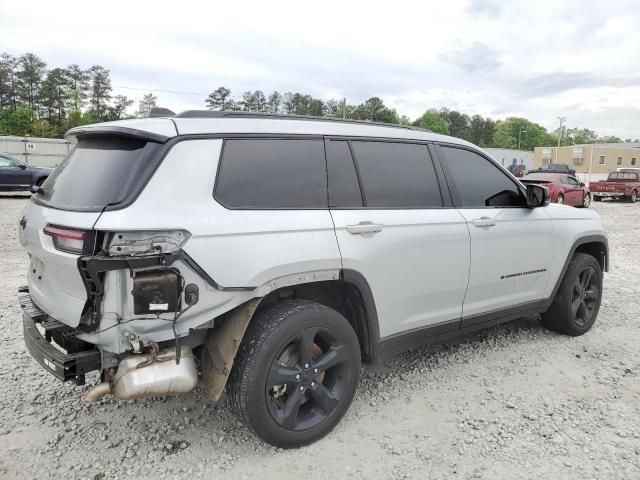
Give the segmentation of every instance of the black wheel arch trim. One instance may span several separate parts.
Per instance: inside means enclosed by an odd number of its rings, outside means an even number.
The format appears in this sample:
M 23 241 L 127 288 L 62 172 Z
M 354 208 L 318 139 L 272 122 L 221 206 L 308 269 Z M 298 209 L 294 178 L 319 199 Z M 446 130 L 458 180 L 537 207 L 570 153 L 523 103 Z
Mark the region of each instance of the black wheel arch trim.
M 576 252 L 580 246 L 592 243 L 602 244 L 604 246 L 603 257 L 604 264 L 602 269 L 605 273 L 609 271 L 609 253 L 608 240 L 606 236 L 598 234 L 594 234 L 581 237 L 575 240 L 566 258 L 563 266 L 557 279 L 553 290 L 548 300 L 552 302 L 561 284 L 570 262 Z

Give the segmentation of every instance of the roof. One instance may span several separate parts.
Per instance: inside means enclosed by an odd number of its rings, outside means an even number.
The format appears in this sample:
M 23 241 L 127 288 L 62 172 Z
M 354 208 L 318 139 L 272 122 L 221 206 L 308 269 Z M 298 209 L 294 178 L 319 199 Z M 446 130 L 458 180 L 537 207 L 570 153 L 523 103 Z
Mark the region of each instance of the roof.
M 219 115 L 220 112 L 196 112 L 190 111 L 170 117 L 125 120 L 88 125 L 74 128 L 68 131 L 65 136 L 78 136 L 83 134 L 116 132 L 130 135 L 145 136 L 151 140 L 162 141 L 181 135 L 214 134 L 275 134 L 372 137 L 430 141 L 438 141 L 470 146 L 475 146 L 458 138 L 437 134 L 426 130 L 405 126 L 356 121 L 346 121 L 339 119 L 277 115 Z

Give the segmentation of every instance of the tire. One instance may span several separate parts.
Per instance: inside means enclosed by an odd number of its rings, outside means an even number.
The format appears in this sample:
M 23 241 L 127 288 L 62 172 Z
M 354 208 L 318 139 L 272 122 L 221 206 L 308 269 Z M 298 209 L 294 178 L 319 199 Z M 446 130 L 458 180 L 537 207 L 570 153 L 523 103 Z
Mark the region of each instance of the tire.
M 583 203 L 580 205 L 577 206 L 580 208 L 587 208 L 590 206 L 591 200 L 591 195 L 587 193 L 584 197 L 583 199 Z
M 252 321 L 242 341 L 227 386 L 231 408 L 254 433 L 267 443 L 281 448 L 293 448 L 314 442 L 329 433 L 341 419 L 351 404 L 360 376 L 360 349 L 357 337 L 349 322 L 337 311 L 314 302 L 303 300 L 287 300 L 260 312 Z
M 630 196 L 626 198 L 630 203 L 635 203 L 637 200 L 638 194 L 636 190 L 633 190 Z
M 600 202 L 602 201 L 602 197 L 600 196 L 594 196 L 592 197 L 593 201 Z
M 593 256 L 583 253 L 576 253 L 571 260 L 550 308 L 542 316 L 542 322 L 549 329 L 571 336 L 579 336 L 590 330 L 598 314 L 602 295 L 602 270 L 600 264 Z
M 559 204 L 564 204 L 564 196 L 561 194 L 559 194 L 556 200 L 556 203 Z

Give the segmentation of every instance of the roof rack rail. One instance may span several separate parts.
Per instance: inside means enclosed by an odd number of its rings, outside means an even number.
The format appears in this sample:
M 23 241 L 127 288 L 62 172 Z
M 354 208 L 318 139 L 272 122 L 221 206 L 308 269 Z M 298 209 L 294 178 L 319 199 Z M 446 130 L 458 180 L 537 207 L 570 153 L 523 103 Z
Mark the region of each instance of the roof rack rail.
M 255 118 L 270 119 L 293 120 L 335 122 L 339 122 L 373 126 L 378 126 L 407 129 L 433 133 L 431 131 L 423 128 L 413 126 L 363 120 L 346 119 L 342 118 L 313 116 L 307 115 L 279 114 L 266 113 L 262 112 L 228 111 L 190 110 L 176 114 L 174 118 Z

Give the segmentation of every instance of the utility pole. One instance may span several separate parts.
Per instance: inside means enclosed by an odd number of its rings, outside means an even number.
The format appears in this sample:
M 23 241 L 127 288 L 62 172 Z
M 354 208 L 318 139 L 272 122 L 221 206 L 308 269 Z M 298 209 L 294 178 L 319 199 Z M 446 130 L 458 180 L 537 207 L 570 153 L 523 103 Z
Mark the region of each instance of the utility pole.
M 559 122 L 558 137 L 558 145 L 556 146 L 560 147 L 561 139 L 563 130 L 562 132 L 562 130 L 563 124 L 566 119 L 566 117 L 564 116 L 560 116 L 556 118 L 558 118 L 560 123 Z
M 521 126 L 519 130 L 518 141 L 518 150 L 520 150 L 521 146 L 521 135 L 522 133 L 526 133 L 526 130 L 523 130 Z
M 344 120 L 346 117 L 346 97 L 344 97 L 343 100 L 342 117 Z

